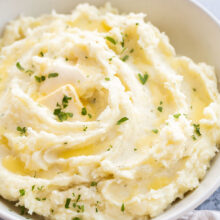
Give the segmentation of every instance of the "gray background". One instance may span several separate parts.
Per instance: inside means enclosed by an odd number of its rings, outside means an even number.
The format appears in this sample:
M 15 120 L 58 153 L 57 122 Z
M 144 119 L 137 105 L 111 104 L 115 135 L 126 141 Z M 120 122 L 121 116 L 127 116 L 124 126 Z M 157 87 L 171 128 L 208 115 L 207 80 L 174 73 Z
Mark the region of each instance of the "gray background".
M 201 205 L 196 209 L 199 209 L 218 210 L 220 211 L 220 186 L 219 189 L 207 200 Z M 211 11 L 220 21 L 220 0 L 195 0 L 205 6 L 209 11 Z

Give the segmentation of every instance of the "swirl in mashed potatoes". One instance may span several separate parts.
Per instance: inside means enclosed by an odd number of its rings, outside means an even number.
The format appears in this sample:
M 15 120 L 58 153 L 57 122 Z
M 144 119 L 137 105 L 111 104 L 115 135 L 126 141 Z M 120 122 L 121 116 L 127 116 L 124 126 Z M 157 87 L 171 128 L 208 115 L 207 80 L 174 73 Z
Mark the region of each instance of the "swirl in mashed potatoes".
M 29 214 L 36 213 L 49 219 L 64 220 L 118 219 L 123 220 L 144 219 L 160 215 L 176 198 L 182 198 L 185 193 L 197 187 L 207 171 L 211 159 L 215 156 L 220 138 L 220 102 L 216 78 L 213 68 L 203 63 L 195 64 L 190 58 L 177 56 L 166 35 L 162 33 L 150 23 L 144 21 L 145 14 L 130 13 L 121 15 L 109 5 L 99 9 L 87 4 L 81 4 L 69 15 L 54 13 L 37 18 L 22 17 L 8 24 L 0 41 L 0 195 L 6 199 L 17 202 L 17 206 L 25 207 Z

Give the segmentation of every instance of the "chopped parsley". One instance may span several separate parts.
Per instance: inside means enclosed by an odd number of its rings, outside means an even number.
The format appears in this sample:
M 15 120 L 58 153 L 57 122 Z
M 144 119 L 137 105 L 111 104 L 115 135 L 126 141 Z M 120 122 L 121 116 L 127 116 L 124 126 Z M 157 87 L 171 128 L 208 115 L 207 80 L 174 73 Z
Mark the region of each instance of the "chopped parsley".
M 18 63 L 17 61 L 16 66 L 20 71 L 25 71 L 25 70 L 21 65 L 19 61 Z
M 65 60 L 66 61 L 70 60 L 66 57 Z
M 158 133 L 158 129 L 153 129 L 152 132 L 156 134 Z
M 196 88 L 193 88 L 193 91 L 196 92 L 197 91 Z
M 17 131 L 21 132 L 20 133 L 20 135 L 26 135 L 27 129 L 28 128 L 24 127 L 23 128 L 19 126 L 17 127 Z
M 68 209 L 71 201 L 71 198 L 68 198 L 66 199 L 65 208 Z
M 124 40 L 124 36 L 122 39 L 121 45 L 123 48 L 125 44 Z
M 193 124 L 194 128 L 194 132 L 199 136 L 201 136 L 200 128 L 200 124 Z
M 19 190 L 20 196 L 24 196 L 25 194 L 25 190 L 23 189 L 21 189 Z
M 72 118 L 73 117 L 73 113 L 67 112 L 63 112 L 62 109 L 55 109 L 53 114 L 57 116 L 60 121 L 62 122 L 68 119 L 68 118 Z
M 73 220 L 82 220 L 78 217 L 74 217 L 74 218 L 71 219 Z
M 81 111 L 82 116 L 83 115 L 87 115 L 87 111 L 85 107 L 83 107 Z
M 133 53 L 134 51 L 134 49 L 133 48 L 128 52 Z
M 84 126 L 83 131 L 85 131 L 89 128 L 87 126 Z
M 140 25 L 138 24 L 140 23 L 136 23 L 136 26 Z
M 160 105 L 164 104 L 162 103 L 164 102 L 160 101 Z
M 56 115 L 61 122 L 68 119 L 69 118 L 73 117 L 73 113 L 68 112 L 64 112 L 63 109 L 65 109 L 68 105 L 69 101 L 73 98 L 71 97 L 69 97 L 65 95 L 64 96 L 62 100 L 62 104 L 57 103 L 57 108 L 54 110 L 53 114 Z
M 121 206 L 121 211 L 124 212 L 125 211 L 125 207 L 123 202 Z
M 139 72 L 138 76 L 140 81 L 143 85 L 147 82 L 148 78 L 148 74 L 146 72 L 143 77 Z
M 41 186 L 36 188 L 39 190 L 40 192 L 44 187 L 45 186 Z
M 156 109 L 160 112 L 164 111 L 163 110 L 163 107 L 161 106 L 160 106 Z
M 109 41 L 113 44 L 116 45 L 116 43 L 115 39 L 111 38 L 113 37 L 107 36 L 105 39 Z
M 89 112 L 88 117 L 91 118 L 92 118 L 92 116 Z
M 32 185 L 32 192 L 35 188 L 35 185 Z
M 44 80 L 45 82 L 46 77 L 42 75 L 43 76 L 35 76 L 35 80 L 39 83 L 43 82 Z
M 20 206 L 20 214 L 23 215 L 25 214 L 25 207 L 24 206 Z
M 81 197 L 81 195 L 79 194 L 76 200 L 76 203 L 79 202 L 79 201 Z
M 137 148 L 134 148 L 134 151 L 137 151 Z
M 116 124 L 119 125 L 124 122 L 130 119 L 126 118 L 128 117 L 124 117 L 122 118 L 119 120 L 118 120 Z
M 44 53 L 42 51 L 38 54 L 42 57 L 44 57 Z
M 110 150 L 113 146 L 111 144 L 110 147 L 106 150 L 109 151 L 110 151 Z
M 179 113 L 178 114 L 174 114 L 173 117 L 177 119 L 182 115 Z
M 105 78 L 106 81 L 110 81 L 110 78 L 108 77 Z
M 198 139 L 194 136 L 196 135 L 192 135 L 192 138 L 194 141 Z
M 69 97 L 65 95 L 64 96 L 62 100 L 63 109 L 64 107 L 65 109 L 68 105 L 68 102 L 73 99 L 71 98 L 73 97 Z
M 91 186 L 97 186 L 97 182 L 91 182 Z
M 129 57 L 128 55 L 125 55 L 122 59 L 123 62 L 127 61 Z
M 48 76 L 48 78 L 51 78 L 58 77 L 59 73 L 50 73 Z

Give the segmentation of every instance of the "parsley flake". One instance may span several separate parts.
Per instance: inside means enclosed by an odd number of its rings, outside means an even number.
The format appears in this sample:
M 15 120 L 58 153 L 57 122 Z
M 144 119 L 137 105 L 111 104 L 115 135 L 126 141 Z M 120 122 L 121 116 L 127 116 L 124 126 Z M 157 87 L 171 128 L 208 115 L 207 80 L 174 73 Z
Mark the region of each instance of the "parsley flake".
M 105 78 L 106 81 L 110 81 L 110 78 L 108 77 Z
M 160 106 L 156 109 L 160 112 L 164 111 L 163 110 L 163 107 L 161 106 Z
M 18 63 L 17 61 L 16 66 L 20 71 L 25 71 L 25 70 L 21 65 L 19 61 Z
M 174 114 L 173 117 L 177 119 L 182 115 L 179 113 L 178 114 Z
M 63 109 L 65 109 L 68 105 L 69 101 L 73 98 L 71 97 L 69 97 L 65 95 L 64 96 L 62 100 L 62 104 L 57 103 L 57 108 L 54 110 L 53 114 L 56 115 L 61 122 L 68 119 L 69 118 L 73 117 L 73 113 L 68 112 L 64 112 Z
M 113 44 L 116 45 L 116 43 L 115 39 L 111 38 L 113 37 L 107 36 L 105 39 L 109 41 Z
M 78 217 L 74 217 L 74 218 L 71 219 L 73 220 L 82 220 Z
M 157 134 L 159 130 L 157 129 L 153 129 L 152 132 L 156 134 Z
M 139 72 L 138 76 L 140 81 L 143 85 L 147 82 L 148 78 L 148 74 L 146 72 L 143 77 Z
M 25 194 L 25 190 L 23 189 L 21 189 L 19 190 L 20 196 L 24 196 Z
M 41 50 L 39 54 L 41 57 L 44 57 L 44 54 Z
M 123 213 L 125 210 L 125 208 L 124 203 L 122 203 L 121 210 Z
M 39 83 L 40 83 L 44 81 L 45 81 L 46 77 L 44 76 L 35 76 L 35 80 Z
M 127 61 L 129 57 L 128 55 L 125 55 L 122 59 L 123 62 Z
M 194 132 L 199 136 L 201 136 L 200 128 L 200 124 L 193 124 L 194 128 Z
M 97 186 L 97 182 L 91 182 L 91 186 Z
M 59 76 L 59 73 L 50 73 L 48 76 L 48 78 L 54 78 Z
M 116 124 L 119 125 L 124 122 L 130 119 L 126 118 L 128 117 L 124 117 L 122 118 L 119 120 L 118 120 Z
M 17 131 L 21 132 L 20 133 L 20 135 L 26 135 L 27 129 L 28 128 L 24 127 L 23 128 L 19 126 L 17 127 Z
M 71 198 L 68 198 L 66 199 L 65 208 L 68 209 L 71 201 Z
M 85 107 L 83 107 L 81 111 L 82 116 L 83 115 L 87 115 L 87 111 Z

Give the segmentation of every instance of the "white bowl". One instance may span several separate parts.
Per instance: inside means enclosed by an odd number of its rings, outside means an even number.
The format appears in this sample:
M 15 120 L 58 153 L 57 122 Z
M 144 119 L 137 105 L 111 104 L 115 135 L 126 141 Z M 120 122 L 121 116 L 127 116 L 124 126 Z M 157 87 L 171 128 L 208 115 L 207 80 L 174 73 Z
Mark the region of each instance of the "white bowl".
M 201 6 L 192 0 L 140 0 L 136 1 L 132 0 L 108 0 L 116 7 L 125 12 L 144 12 L 148 14 L 149 20 L 163 31 L 170 37 L 172 45 L 176 48 L 177 53 L 191 57 L 197 62 L 206 62 L 211 65 L 215 66 L 217 75 L 220 79 L 220 64 L 219 60 L 220 44 L 220 24 L 214 17 Z M 18 0 L 0 0 L 0 32 L 1 32 L 5 24 L 12 19 L 16 18 L 20 14 L 37 16 L 43 13 L 49 13 L 52 9 L 56 9 L 59 12 L 69 13 L 78 3 L 87 2 L 97 5 L 103 5 L 105 1 L 103 0 L 61 0 Z M 216 190 L 220 184 L 220 177 L 219 173 L 220 163 L 220 156 L 219 153 L 213 162 L 211 167 L 207 173 L 201 184 L 197 189 L 190 193 L 182 200 L 175 203 L 166 212 L 154 219 L 157 220 L 173 220 L 198 206 Z M 1 200 L 0 203 L 0 217 L 6 220 L 20 220 L 25 218 L 16 213 L 16 212 L 8 202 Z

